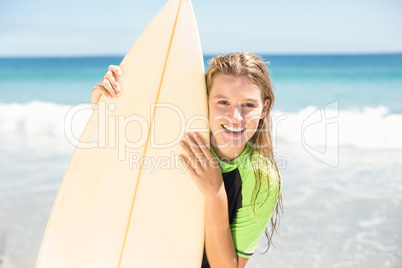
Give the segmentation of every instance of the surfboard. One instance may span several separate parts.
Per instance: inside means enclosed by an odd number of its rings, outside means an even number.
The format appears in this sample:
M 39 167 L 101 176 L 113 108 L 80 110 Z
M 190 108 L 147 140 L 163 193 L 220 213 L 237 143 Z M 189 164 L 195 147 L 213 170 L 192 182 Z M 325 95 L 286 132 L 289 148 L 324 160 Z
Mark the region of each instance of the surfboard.
M 36 268 L 113 267 L 200 267 L 202 258 L 204 242 L 204 202 L 203 197 L 181 165 L 177 156 L 182 152 L 178 144 L 185 132 L 200 132 L 208 142 L 207 104 L 202 53 L 196 22 L 191 2 L 187 0 L 170 0 L 150 23 L 121 62 L 122 76 L 117 79 L 122 89 L 120 98 L 107 98 L 102 96 L 97 107 L 93 112 L 79 140 L 62 181 L 48 221 L 36 264 Z

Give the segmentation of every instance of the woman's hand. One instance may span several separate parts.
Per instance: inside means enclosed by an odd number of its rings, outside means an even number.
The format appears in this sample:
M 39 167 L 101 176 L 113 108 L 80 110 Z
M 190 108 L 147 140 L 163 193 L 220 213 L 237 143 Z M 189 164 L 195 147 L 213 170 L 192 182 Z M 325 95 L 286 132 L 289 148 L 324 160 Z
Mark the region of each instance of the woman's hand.
M 244 267 L 248 259 L 237 257 L 229 222 L 227 198 L 220 167 L 218 161 L 210 151 L 208 146 L 196 132 L 194 135 L 185 134 L 185 138 L 186 142 L 182 141 L 180 143 L 186 155 L 180 155 L 180 159 L 187 169 L 193 180 L 205 198 L 205 246 L 207 257 L 211 267 Z
M 120 87 L 116 80 L 116 77 L 123 75 L 122 74 L 120 67 L 115 65 L 109 65 L 108 70 L 105 75 L 101 82 L 98 83 L 92 90 L 91 100 L 90 101 L 93 109 L 95 109 L 98 102 L 101 96 L 101 95 L 105 95 L 111 98 L 113 97 L 117 97 L 120 95 L 120 91 L 121 91 Z
M 196 132 L 193 135 L 185 134 L 185 141 L 181 140 L 180 144 L 184 151 L 185 155 L 180 155 L 181 162 L 186 166 L 188 171 L 196 185 L 206 199 L 215 198 L 223 195 L 226 199 L 226 194 L 223 182 L 223 179 L 218 161 L 210 151 L 208 146 Z

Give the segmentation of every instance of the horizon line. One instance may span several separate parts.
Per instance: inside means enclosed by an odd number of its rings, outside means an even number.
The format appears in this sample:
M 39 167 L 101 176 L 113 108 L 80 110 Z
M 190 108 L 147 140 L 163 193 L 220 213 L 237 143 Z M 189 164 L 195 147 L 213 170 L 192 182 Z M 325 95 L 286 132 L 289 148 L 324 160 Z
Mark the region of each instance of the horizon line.
M 266 56 L 268 55 L 273 56 L 372 56 L 379 55 L 377 56 L 386 55 L 401 55 L 402 51 L 396 51 L 394 52 L 319 52 L 315 53 L 307 52 L 299 53 L 295 52 L 281 53 L 259 52 L 251 52 L 257 55 Z M 117 54 L 112 53 L 108 54 L 77 54 L 65 55 L 61 54 L 41 55 L 0 55 L 0 59 L 23 58 L 118 58 L 116 57 L 122 58 L 126 55 L 122 54 Z M 232 52 L 218 52 L 216 53 L 203 53 L 203 57 L 213 56 L 220 54 L 228 54 Z

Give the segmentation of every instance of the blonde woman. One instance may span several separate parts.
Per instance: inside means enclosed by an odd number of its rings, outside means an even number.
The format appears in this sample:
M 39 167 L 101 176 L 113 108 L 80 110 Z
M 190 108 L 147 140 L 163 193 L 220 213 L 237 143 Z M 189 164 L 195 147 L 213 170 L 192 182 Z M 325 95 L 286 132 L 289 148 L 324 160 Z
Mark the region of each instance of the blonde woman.
M 271 138 L 271 112 L 274 101 L 273 87 L 265 63 L 260 57 L 248 52 L 240 52 L 226 55 L 217 55 L 211 61 L 206 77 L 209 110 L 210 138 L 211 144 L 210 149 L 197 133 L 187 133 L 180 143 L 184 151 L 180 157 L 196 185 L 205 198 L 205 227 L 205 249 L 202 267 L 244 267 L 254 251 L 271 218 L 271 232 L 267 234 L 269 244 L 276 228 L 281 206 L 281 181 L 274 157 Z M 91 102 L 96 104 L 102 94 L 112 97 L 119 97 L 120 89 L 115 77 L 122 74 L 118 66 L 110 66 L 103 80 L 93 88 Z

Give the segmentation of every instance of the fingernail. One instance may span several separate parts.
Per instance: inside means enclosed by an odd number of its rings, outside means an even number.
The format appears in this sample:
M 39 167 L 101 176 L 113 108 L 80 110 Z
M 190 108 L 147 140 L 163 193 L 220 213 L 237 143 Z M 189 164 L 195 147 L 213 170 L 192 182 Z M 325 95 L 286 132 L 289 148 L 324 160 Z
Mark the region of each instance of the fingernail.
M 120 96 L 120 94 L 116 92 L 115 95 L 116 96 Z
M 186 133 L 185 136 L 185 138 L 189 139 L 187 138 L 189 138 L 189 134 Z
M 181 146 L 184 146 L 184 142 L 182 141 L 179 142 Z
M 118 71 L 118 75 L 120 75 L 121 77 L 122 73 L 121 71 L 120 71 Z
M 196 132 L 195 134 L 194 132 L 193 137 L 197 138 L 198 136 Z
M 121 91 L 119 86 L 117 84 L 115 87 L 118 92 L 120 92 Z

